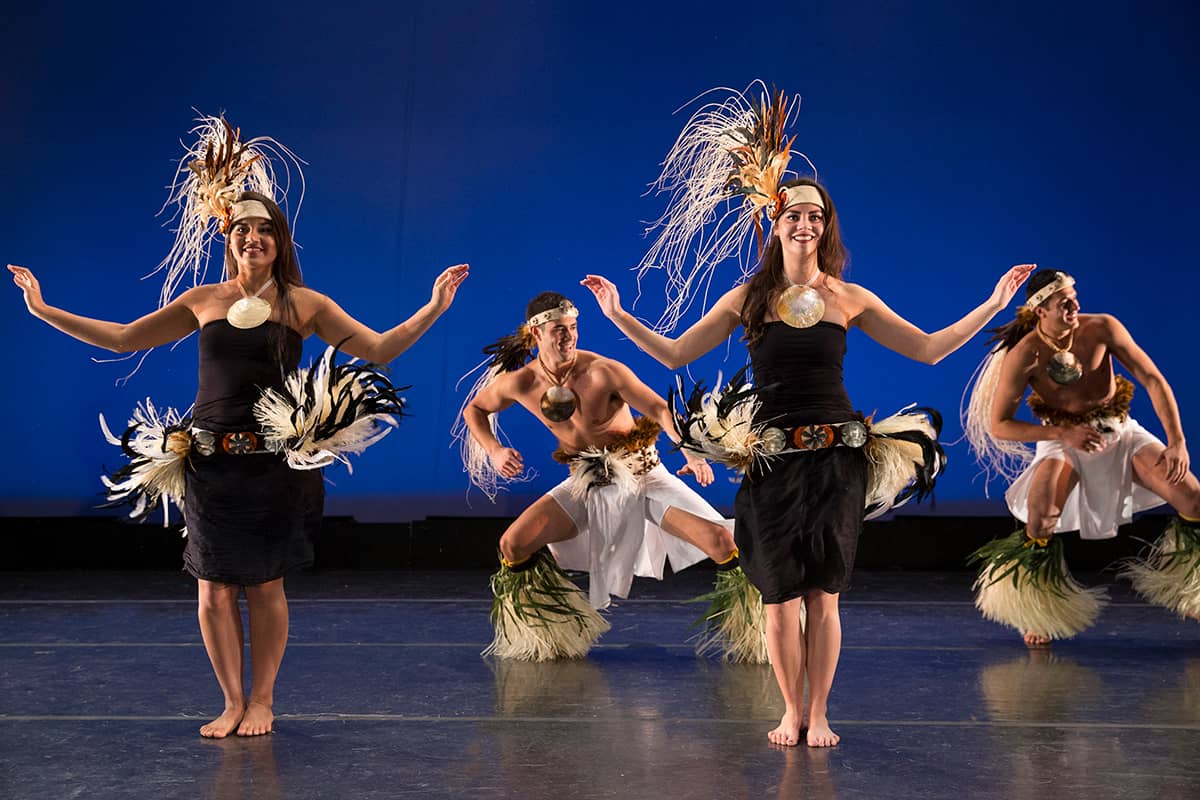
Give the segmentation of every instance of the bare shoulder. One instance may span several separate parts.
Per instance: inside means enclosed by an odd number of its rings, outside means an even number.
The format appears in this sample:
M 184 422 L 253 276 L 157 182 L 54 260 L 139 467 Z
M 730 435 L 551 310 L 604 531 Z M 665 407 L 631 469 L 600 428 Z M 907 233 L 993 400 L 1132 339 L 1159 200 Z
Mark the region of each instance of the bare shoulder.
M 1038 339 L 1035 331 L 1031 330 L 1009 349 L 1005 357 L 1006 362 L 1018 364 L 1025 367 L 1036 361 Z
M 488 388 L 505 398 L 514 398 L 529 389 L 536 380 L 532 362 L 514 370 L 500 373 L 493 379 Z
M 326 295 L 322 293 L 305 286 L 293 286 L 290 292 L 293 301 L 299 309 L 315 311 L 323 307 L 326 303 L 330 302 L 330 298 Z
M 860 285 L 830 275 L 826 275 L 823 284 L 829 291 L 835 294 L 840 295 L 852 300 L 871 297 L 872 298 L 876 296 L 864 287 Z
M 742 307 L 748 292 L 748 283 L 742 283 L 725 292 L 718 300 L 713 308 L 722 310 L 740 316 Z
M 1124 330 L 1124 327 L 1116 317 L 1110 314 L 1102 313 L 1097 314 L 1079 314 L 1080 329 L 1087 331 L 1093 331 L 1109 333 Z
M 625 366 L 620 362 L 592 351 L 580 350 L 576 350 L 576 371 L 584 371 L 595 372 L 618 369 Z
M 222 305 L 228 302 L 229 294 L 224 284 L 218 283 L 206 283 L 188 289 L 171 302 L 170 306 L 180 306 L 188 309 L 199 319 L 203 317 L 210 306 Z

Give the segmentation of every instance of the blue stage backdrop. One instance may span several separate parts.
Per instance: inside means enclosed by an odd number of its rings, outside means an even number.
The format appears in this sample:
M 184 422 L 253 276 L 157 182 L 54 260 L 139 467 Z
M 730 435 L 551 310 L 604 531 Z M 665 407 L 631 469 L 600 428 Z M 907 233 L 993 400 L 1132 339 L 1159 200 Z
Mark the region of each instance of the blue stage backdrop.
M 506 413 L 503 424 L 538 476 L 491 503 L 468 488 L 449 434 L 481 347 L 519 324 L 526 300 L 544 289 L 563 291 L 580 305 L 581 346 L 627 361 L 652 387 L 664 392 L 674 377 L 619 336 L 577 282 L 589 271 L 612 277 L 629 303 L 638 295 L 632 267 L 647 246 L 643 221 L 659 216 L 664 200 L 643 194 L 686 117 L 672 111 L 714 85 L 742 88 L 757 77 L 804 96 L 796 139 L 836 198 L 852 260 L 849 276 L 927 331 L 948 324 L 987 297 L 999 275 L 1013 263 L 1033 262 L 1074 272 L 1083 309 L 1117 313 L 1170 379 L 1190 430 L 1200 430 L 1200 387 L 1195 366 L 1193 239 L 1197 212 L 1197 14 L 1192 3 L 1059 3 L 867 2 L 759 5 L 556 1 L 315 3 L 229 7 L 127 3 L 29 3 L 5 12 L 0 237 L 4 260 L 33 268 L 49 302 L 83 314 L 124 321 L 154 309 L 160 281 L 142 279 L 166 253 L 173 237 L 158 212 L 194 111 L 223 112 L 248 135 L 272 135 L 306 160 L 307 188 L 296 231 L 306 281 L 376 329 L 394 325 L 426 301 L 432 280 L 445 265 L 469 261 L 473 270 L 452 310 L 393 367 L 396 382 L 410 385 L 411 419 L 347 470 L 331 468 L 329 510 L 369 520 L 417 518 L 432 514 L 513 515 L 561 478 L 549 435 L 519 408 Z M 67 338 L 26 314 L 14 286 L 2 322 L 9 377 L 1 400 L 6 464 L 0 514 L 87 514 L 99 500 L 98 472 L 119 457 L 99 436 L 98 412 L 119 426 L 139 399 L 184 408 L 195 396 L 195 338 L 154 352 L 131 381 L 118 385 L 131 363 L 94 363 L 106 354 Z M 864 412 L 889 413 L 913 401 L 944 411 L 947 441 L 958 440 L 960 392 L 984 352 L 982 336 L 934 368 L 909 362 L 853 331 L 846 365 L 850 395 Z M 963 444 L 957 443 L 933 512 L 996 512 Z M 691 366 L 691 375 L 708 381 L 745 363 L 745 345 L 733 339 L 724 351 Z M 655 319 L 662 308 L 661 281 L 651 275 L 634 310 Z M 729 508 L 736 486 L 723 475 L 706 494 Z M 1146 395 L 1137 395 L 1135 414 L 1162 434 Z M 727 264 L 715 284 L 730 286 L 737 270 Z

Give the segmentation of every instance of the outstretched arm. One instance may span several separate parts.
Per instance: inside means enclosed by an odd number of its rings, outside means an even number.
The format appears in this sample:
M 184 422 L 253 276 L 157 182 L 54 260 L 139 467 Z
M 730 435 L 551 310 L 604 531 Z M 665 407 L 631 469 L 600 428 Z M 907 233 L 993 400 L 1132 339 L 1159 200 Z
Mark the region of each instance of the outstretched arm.
M 1112 316 L 1105 316 L 1104 321 L 1108 330 L 1110 351 L 1134 376 L 1145 388 L 1167 437 L 1167 446 L 1159 460 L 1160 464 L 1165 464 L 1168 480 L 1172 483 L 1179 483 L 1187 476 L 1190 462 L 1178 407 L 1173 391 L 1163 375 L 1149 356 L 1136 343 L 1124 325 Z
M 951 325 L 933 333 L 926 333 L 893 311 L 877 296 L 861 287 L 855 287 L 861 294 L 862 310 L 853 321 L 874 340 L 902 355 L 926 364 L 935 364 L 962 346 L 984 327 L 997 313 L 1006 307 L 1017 290 L 1037 266 L 1031 264 L 1015 265 L 1001 277 L 988 300 Z
M 384 363 L 391 361 L 413 345 L 451 305 L 458 287 L 468 277 L 469 265 L 463 264 L 445 269 L 434 282 L 431 299 L 408 319 L 387 331 L 380 333 L 359 322 L 328 297 L 320 296 L 319 307 L 313 319 L 314 331 L 327 344 L 342 344 L 342 349 L 348 354 L 371 362 Z
M 677 443 L 679 438 L 667 403 L 647 386 L 625 365 L 608 359 L 607 364 L 614 379 L 614 389 L 621 398 L 633 408 L 646 416 L 656 420 L 670 439 Z M 700 486 L 706 486 L 713 482 L 714 477 L 711 465 L 703 458 L 687 450 L 681 450 L 685 460 L 685 466 L 676 472 L 680 475 L 693 474 Z
M 81 316 L 47 304 L 43 298 L 39 282 L 29 269 L 9 264 L 8 269 L 13 275 L 13 281 L 23 292 L 25 303 L 30 313 L 55 328 L 80 341 L 118 353 L 124 353 L 153 348 L 182 338 L 196 329 L 198 323 L 187 303 L 187 293 L 162 308 L 129 323 L 118 323 Z
M 673 339 L 654 332 L 621 306 L 618 290 L 612 282 L 600 275 L 589 275 L 580 283 L 592 291 L 602 311 L 617 327 L 641 349 L 670 369 L 676 369 L 693 361 L 716 347 L 732 333 L 740 323 L 740 311 L 745 292 L 744 286 L 729 291 L 698 321 L 677 338 Z
M 463 418 L 470 434 L 484 450 L 496 471 L 506 478 L 514 478 L 523 471 L 523 459 L 519 451 L 505 446 L 499 441 L 493 432 L 489 417 L 511 406 L 516 400 L 511 388 L 514 377 L 510 372 L 499 376 L 475 396 L 463 411 Z

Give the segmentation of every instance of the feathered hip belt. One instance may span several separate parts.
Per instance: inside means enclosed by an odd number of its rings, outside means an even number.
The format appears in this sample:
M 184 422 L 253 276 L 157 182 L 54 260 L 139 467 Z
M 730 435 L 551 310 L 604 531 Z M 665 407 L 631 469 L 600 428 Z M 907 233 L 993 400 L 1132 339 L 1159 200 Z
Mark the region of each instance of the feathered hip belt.
M 276 453 L 282 456 L 290 468 L 303 470 L 322 468 L 340 460 L 352 471 L 349 455 L 357 455 L 389 433 L 405 410 L 401 390 L 393 386 L 378 366 L 351 362 L 335 365 L 336 348 L 329 347 L 315 365 L 289 374 L 281 390 L 265 389 L 253 410 L 261 431 L 217 432 L 193 428 L 191 417 L 169 408 L 161 414 L 150 400 L 137 406 L 120 438 L 113 434 L 100 414 L 101 427 L 108 442 L 121 448 L 129 463 L 103 478 L 110 506 L 132 504 L 131 517 L 142 518 L 163 501 L 165 523 L 168 501 L 183 507 L 186 464 L 191 455 Z
M 661 463 L 654 443 L 662 428 L 650 418 L 640 417 L 635 422 L 633 429 L 604 447 L 590 447 L 576 453 L 569 453 L 561 449 L 554 452 L 555 460 L 569 465 L 570 473 L 568 488 L 573 497 L 584 498 L 591 489 L 616 485 L 624 491 L 634 492 L 641 477 Z
M 810 424 L 789 428 L 772 426 L 769 421 L 757 420 L 763 389 L 754 387 L 745 379 L 746 369 L 742 369 L 722 388 L 719 375 L 716 389 L 707 392 L 703 384 L 697 384 L 685 401 L 681 381 L 668 399 L 680 441 L 678 446 L 744 473 L 753 466 L 766 470 L 777 457 L 841 446 L 862 449 L 866 455 L 868 472 L 865 519 L 874 518 L 914 497 L 919 501 L 932 493 L 936 479 L 946 465 L 945 453 L 937 439 L 941 429 L 941 415 L 934 409 L 911 405 L 882 420 L 869 419 L 827 424 Z

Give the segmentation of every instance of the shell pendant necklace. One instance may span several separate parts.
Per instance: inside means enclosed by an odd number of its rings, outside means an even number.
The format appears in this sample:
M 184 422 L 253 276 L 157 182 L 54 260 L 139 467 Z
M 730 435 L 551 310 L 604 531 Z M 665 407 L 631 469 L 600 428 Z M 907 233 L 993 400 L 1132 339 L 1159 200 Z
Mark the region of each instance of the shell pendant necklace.
M 227 321 L 234 327 L 241 329 L 249 329 L 257 327 L 269 319 L 272 313 L 272 305 L 260 296 L 275 283 L 273 278 L 269 278 L 254 295 L 248 295 L 243 287 L 238 284 L 244 296 L 229 307 L 226 316 Z
M 576 362 L 575 358 L 567 365 L 560 377 L 556 377 L 542 360 L 539 353 L 537 361 L 548 381 L 552 384 L 541 397 L 539 403 L 543 415 L 552 422 L 563 422 L 570 418 L 574 413 L 578 405 L 578 398 L 575 392 L 564 384 L 572 375 Z
M 1061 347 L 1042 331 L 1039 325 L 1035 328 L 1040 339 L 1053 350 L 1046 366 L 1047 375 L 1056 383 L 1063 385 L 1069 385 L 1078 381 L 1083 376 L 1083 369 L 1075 355 L 1070 351 L 1073 344 L 1075 331 L 1068 332 L 1065 345 Z
M 790 285 L 780 295 L 775 304 L 776 316 L 791 327 L 806 328 L 813 326 L 823 318 L 825 310 L 824 300 L 812 285 L 823 273 L 819 270 L 807 283 Z

